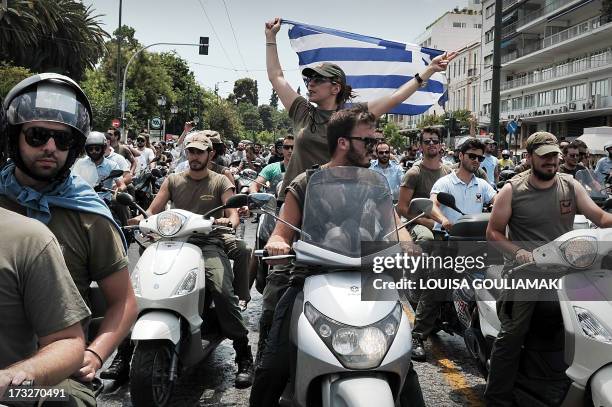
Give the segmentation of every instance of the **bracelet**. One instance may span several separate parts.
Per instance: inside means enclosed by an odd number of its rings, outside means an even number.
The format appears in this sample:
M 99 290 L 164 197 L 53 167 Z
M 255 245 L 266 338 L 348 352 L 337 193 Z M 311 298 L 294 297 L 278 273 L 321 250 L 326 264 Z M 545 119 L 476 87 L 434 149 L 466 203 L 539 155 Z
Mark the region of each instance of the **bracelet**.
M 89 348 L 86 348 L 85 350 L 87 353 L 87 351 L 91 353 L 99 360 L 101 367 L 105 364 L 104 363 L 102 359 L 98 353 L 97 353 L 93 350 Z
M 275 46 L 278 44 L 275 42 L 266 42 L 266 46 Z

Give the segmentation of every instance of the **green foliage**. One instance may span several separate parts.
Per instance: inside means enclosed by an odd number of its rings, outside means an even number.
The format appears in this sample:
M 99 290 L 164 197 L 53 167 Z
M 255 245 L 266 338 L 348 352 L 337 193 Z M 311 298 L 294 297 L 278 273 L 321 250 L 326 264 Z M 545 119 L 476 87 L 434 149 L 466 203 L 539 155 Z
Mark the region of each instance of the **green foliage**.
M 383 134 L 387 143 L 393 147 L 402 151 L 407 146 L 408 140 L 404 135 L 400 134 L 398 126 L 392 122 L 387 122 L 383 128 Z
M 258 94 L 257 81 L 253 79 L 249 78 L 243 78 L 237 80 L 234 84 L 234 88 L 233 95 L 235 99 L 236 104 L 248 103 L 254 106 L 258 106 Z
M 93 15 L 93 8 L 84 6 L 81 1 L 69 0 L 10 0 L 8 4 L 8 8 L 0 21 L 0 60 L 9 61 L 15 65 L 25 67 L 35 72 L 56 72 L 64 74 L 76 80 L 81 80 L 86 69 L 93 68 L 105 52 L 104 41 L 109 35 L 101 28 L 98 15 Z
M 233 105 L 226 101 L 222 101 L 218 103 L 213 103 L 207 108 L 205 116 L 208 125 L 210 129 L 218 131 L 224 139 L 228 139 L 237 142 L 240 138 L 240 134 L 242 130 L 242 126 L 238 118 L 238 115 Z
M 274 125 L 273 108 L 269 105 L 260 105 L 258 108 L 258 112 L 261 120 L 263 129 L 266 131 L 270 132 L 274 131 Z
M 82 88 L 88 97 L 92 106 L 93 112 L 93 119 L 92 128 L 99 131 L 103 131 L 110 127 L 112 119 L 115 118 L 114 111 L 114 97 L 113 86 L 103 74 L 101 70 L 87 70 L 85 74 L 85 79 L 81 83 Z
M 429 127 L 433 126 L 444 125 L 444 116 L 436 115 L 424 115 L 418 125 L 419 128 Z
M 5 63 L 0 63 L 0 101 L 3 100 L 7 93 L 18 83 L 24 79 L 32 75 L 32 74 L 27 68 L 16 66 L 11 66 Z
M 264 129 L 263 128 L 263 123 L 260 117 L 259 112 L 257 107 L 249 103 L 239 103 L 237 107 L 238 113 L 244 128 L 243 134 L 243 138 L 249 139 L 253 139 L 253 135 Z
M 274 89 L 273 88 L 272 92 L 269 105 L 275 110 L 279 109 L 278 108 L 278 105 L 279 99 L 278 95 Z

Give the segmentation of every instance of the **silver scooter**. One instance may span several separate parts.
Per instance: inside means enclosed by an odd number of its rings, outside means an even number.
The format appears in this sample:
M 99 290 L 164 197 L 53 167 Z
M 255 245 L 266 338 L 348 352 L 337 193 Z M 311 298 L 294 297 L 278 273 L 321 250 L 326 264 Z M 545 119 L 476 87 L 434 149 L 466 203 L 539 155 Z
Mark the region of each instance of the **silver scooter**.
M 369 169 L 354 167 L 335 167 L 319 170 L 310 175 L 305 198 L 301 229 L 284 222 L 268 209 L 264 212 L 301 234 L 299 240 L 293 243 L 291 255 L 266 257 L 270 259 L 293 258 L 296 268 L 305 271 L 303 290 L 296 299 L 291 316 L 291 339 L 298 349 L 291 381 L 282 398 L 293 406 L 305 407 L 310 405 L 333 406 L 395 406 L 410 366 L 411 344 L 411 327 L 399 300 L 375 301 L 362 301 L 362 270 L 367 269 L 373 256 L 399 252 L 398 229 L 405 226 L 396 227 L 391 193 L 383 176 Z M 258 212 L 275 199 L 269 194 L 250 194 L 249 199 L 251 211 Z M 432 202 L 422 198 L 412 206 L 425 212 L 431 212 Z M 386 242 L 386 249 L 367 246 L 372 242 Z M 260 250 L 256 255 L 267 255 Z
M 139 315 L 132 332 L 131 338 L 136 344 L 130 370 L 130 392 L 133 405 L 138 407 L 165 406 L 170 400 L 175 382 L 182 369 L 193 366 L 209 355 L 224 338 L 218 329 L 211 296 L 206 294 L 205 265 L 199 246 L 187 242 L 192 236 L 206 236 L 217 230 L 234 232 L 231 228 L 214 225 L 214 219 L 208 216 L 221 209 L 245 206 L 247 201 L 246 195 L 234 195 L 227 200 L 226 204 L 201 215 L 178 209 L 171 209 L 143 219 L 137 227 L 142 234 L 155 234 L 162 238 L 148 246 L 138 261 L 131 275 L 131 279 L 139 309 Z M 136 207 L 143 214 L 143 209 L 135 204 L 130 195 L 122 194 L 120 199 Z

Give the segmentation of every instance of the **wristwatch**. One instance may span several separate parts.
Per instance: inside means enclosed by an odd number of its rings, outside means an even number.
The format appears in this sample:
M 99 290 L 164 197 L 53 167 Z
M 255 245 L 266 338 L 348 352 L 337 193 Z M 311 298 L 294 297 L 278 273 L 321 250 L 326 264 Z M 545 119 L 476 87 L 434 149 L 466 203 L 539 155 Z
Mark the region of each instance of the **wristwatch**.
M 427 84 L 427 81 L 422 79 L 419 74 L 420 73 L 416 73 L 414 77 L 417 81 L 419 85 L 420 88 L 424 88 Z

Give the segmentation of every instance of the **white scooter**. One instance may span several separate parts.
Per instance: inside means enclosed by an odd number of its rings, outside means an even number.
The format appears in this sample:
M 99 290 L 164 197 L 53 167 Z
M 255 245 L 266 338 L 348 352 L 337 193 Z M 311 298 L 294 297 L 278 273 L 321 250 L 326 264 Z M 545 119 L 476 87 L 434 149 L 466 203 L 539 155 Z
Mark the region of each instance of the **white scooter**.
M 130 337 L 136 344 L 130 372 L 130 392 L 133 405 L 139 407 L 164 406 L 168 403 L 177 377 L 183 368 L 193 366 L 207 356 L 224 338 L 218 330 L 212 301 L 206 293 L 204 261 L 199 247 L 186 241 L 191 237 L 209 235 L 213 230 L 234 231 L 229 228 L 213 224 L 215 219 L 207 217 L 218 210 L 226 208 L 236 208 L 246 205 L 246 195 L 236 195 L 227 200 L 226 205 L 214 209 L 203 215 L 198 215 L 185 210 L 171 209 L 143 219 L 137 227 L 142 234 L 157 234 L 162 238 L 146 248 L 132 272 L 131 279 L 139 308 L 139 315 Z M 127 193 L 117 197 L 134 206 L 133 199 Z M 136 206 L 140 212 L 144 213 L 143 209 Z
M 294 258 L 296 266 L 307 271 L 302 291 L 294 303 L 291 320 L 291 339 L 297 349 L 296 368 L 281 400 L 293 406 L 368 406 L 391 407 L 396 405 L 410 365 L 411 345 L 411 327 L 399 301 L 362 301 L 362 275 L 359 270 L 367 267 L 373 256 L 387 254 L 392 250 L 399 251 L 398 238 L 391 193 L 383 176 L 371 170 L 357 167 L 336 167 L 319 170 L 310 176 L 305 199 L 301 230 L 278 219 L 272 211 L 264 211 L 300 233 L 300 239 L 292 244 L 294 255 L 267 257 L 263 259 Z M 249 200 L 252 211 L 257 212 L 275 199 L 271 194 L 250 194 Z M 363 243 L 381 241 L 390 242 L 392 247 L 371 253 Z M 431 211 L 432 201 L 421 200 L 420 210 Z M 265 251 L 257 251 L 255 255 L 266 256 Z

